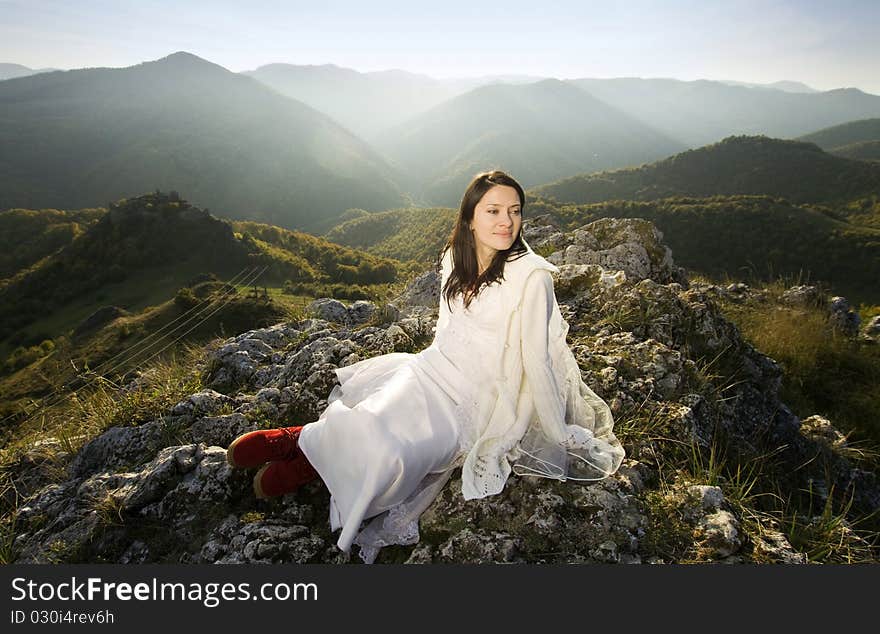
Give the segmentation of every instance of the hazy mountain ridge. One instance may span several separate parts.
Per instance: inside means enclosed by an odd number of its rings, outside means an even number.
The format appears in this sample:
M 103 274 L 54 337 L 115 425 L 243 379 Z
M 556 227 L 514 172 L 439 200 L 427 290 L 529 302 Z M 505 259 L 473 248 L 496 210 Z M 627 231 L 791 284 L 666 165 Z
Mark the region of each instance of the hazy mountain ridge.
M 423 204 L 452 205 L 457 203 L 464 188 L 475 172 L 492 166 L 511 171 L 525 187 L 570 174 L 622 165 L 637 165 L 683 149 L 681 145 L 566 83 L 552 79 L 518 86 L 500 84 L 481 87 L 437 106 L 407 123 L 388 131 L 376 141 L 377 147 L 397 165 L 407 166 L 415 195 Z
M 798 140 L 814 143 L 828 152 L 845 158 L 876 161 L 880 159 L 880 117 L 849 122 L 814 132 L 798 138 Z
M 770 89 L 762 90 L 707 80 L 685 81 L 670 79 L 615 78 L 566 80 L 595 97 L 690 147 L 698 147 L 732 135 L 763 135 L 780 138 L 790 138 L 809 133 L 817 129 L 863 118 L 880 116 L 880 96 L 868 94 L 854 88 L 838 89 L 815 93 L 800 94 Z
M 355 134 L 369 142 L 373 142 L 377 136 L 448 100 L 482 86 L 500 83 L 513 84 L 533 83 L 547 78 L 543 77 L 510 74 L 465 78 L 437 79 L 424 74 L 414 73 L 397 69 L 363 72 L 333 64 L 309 65 L 273 63 L 242 73 L 257 79 L 281 93 L 304 102 L 326 113 Z
M 0 104 L 7 112 L 0 129 L 8 140 L 0 150 L 0 207 L 88 207 L 155 189 L 186 191 L 193 200 L 226 216 L 265 220 L 288 227 L 318 225 L 352 207 L 382 209 L 403 203 L 391 169 L 376 152 L 324 114 L 273 91 L 257 81 L 183 52 L 162 59 L 123 69 L 93 69 L 31 76 L 0 83 Z
M 759 83 L 745 82 L 730 80 L 717 80 L 724 84 L 762 89 L 779 90 L 786 92 L 799 93 L 816 93 L 820 91 L 801 82 L 784 80 L 768 83 Z
M 469 89 L 468 85 L 439 81 L 426 76 L 398 71 L 363 73 L 329 64 L 310 66 L 301 66 L 289 64 L 270 64 L 242 73 L 258 80 L 285 95 L 303 102 L 326 114 L 361 138 L 368 141 L 387 127 L 395 125 Z
M 0 149 L 0 208 L 90 207 L 155 189 L 186 191 L 191 200 L 226 217 L 252 220 L 319 233 L 328 231 L 348 209 L 387 210 L 409 204 L 456 206 L 464 186 L 475 172 L 495 166 L 514 173 L 528 188 L 595 170 L 641 165 L 683 150 L 687 145 L 625 104 L 651 105 L 691 128 L 728 132 L 739 127 L 767 128 L 764 106 L 755 94 L 774 93 L 780 102 L 818 113 L 825 102 L 826 119 L 873 109 L 880 98 L 851 90 L 799 95 L 772 88 L 759 90 L 709 81 L 645 80 L 538 80 L 527 77 L 490 77 L 443 81 L 402 71 L 363 73 L 330 65 L 310 67 L 270 65 L 249 73 L 297 74 L 302 100 L 324 98 L 323 104 L 352 104 L 347 118 L 378 125 L 377 111 L 388 117 L 382 125 L 400 116 L 408 118 L 381 133 L 376 149 L 314 107 L 285 96 L 246 74 L 237 74 L 187 53 L 122 69 L 84 69 L 14 79 L 0 83 L 0 103 L 10 115 L 0 126 L 7 141 Z M 413 117 L 387 105 L 391 101 L 411 103 L 415 94 L 419 109 L 436 100 L 433 107 Z M 846 155 L 871 159 L 875 149 L 869 145 L 847 148 Z M 335 83 L 339 77 L 356 92 L 348 94 Z M 813 99 L 794 103 L 784 99 Z
M 53 72 L 59 69 L 50 68 L 34 69 L 20 64 L 10 63 L 0 63 L 0 81 L 42 73 Z

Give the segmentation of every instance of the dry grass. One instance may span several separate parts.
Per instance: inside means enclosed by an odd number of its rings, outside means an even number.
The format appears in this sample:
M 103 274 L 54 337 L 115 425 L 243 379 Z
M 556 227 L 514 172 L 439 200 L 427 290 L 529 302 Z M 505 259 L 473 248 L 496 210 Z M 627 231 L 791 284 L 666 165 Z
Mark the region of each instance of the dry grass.
M 154 363 L 145 369 L 139 381 L 129 386 L 121 386 L 101 376 L 83 376 L 85 386 L 20 423 L 10 442 L 0 452 L 0 565 L 14 561 L 13 542 L 16 535 L 18 507 L 26 500 L 15 484 L 15 468 L 22 456 L 26 454 L 33 460 L 36 456 L 44 465 L 43 471 L 52 481 L 60 481 L 67 477 L 60 456 L 64 454 L 73 455 L 87 442 L 113 425 L 136 425 L 165 416 L 173 405 L 202 387 L 198 363 L 203 355 L 199 348 L 188 347 L 182 351 Z M 121 520 L 116 501 L 108 498 L 96 502 L 95 508 L 108 526 Z M 169 441 L 173 441 L 174 429 L 168 429 Z M 58 442 L 46 442 L 51 438 Z

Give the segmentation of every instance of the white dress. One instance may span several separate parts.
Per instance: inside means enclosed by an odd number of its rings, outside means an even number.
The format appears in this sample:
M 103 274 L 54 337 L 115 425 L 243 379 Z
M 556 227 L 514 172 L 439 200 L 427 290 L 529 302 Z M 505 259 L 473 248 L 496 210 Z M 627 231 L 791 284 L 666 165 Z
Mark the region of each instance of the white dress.
M 500 313 L 500 281 L 484 287 L 466 311 L 460 296 L 451 302 L 452 311 L 448 310 L 442 297 L 434 342 L 419 354 L 394 353 L 373 357 L 336 370 L 339 383 L 328 397 L 328 406 L 316 422 L 304 426 L 298 443 L 305 455 L 318 472 L 330 492 L 330 530 L 342 529 L 336 545 L 348 553 L 352 544 L 359 544 L 361 559 L 372 564 L 381 547 L 393 544 L 413 544 L 419 540 L 418 519 L 440 492 L 455 468 L 461 466 L 481 431 L 477 429 L 478 390 L 496 380 L 492 373 L 504 343 L 504 315 Z M 540 344 L 546 351 L 547 307 L 539 307 L 524 313 L 523 333 L 544 331 Z M 557 392 L 558 386 L 548 384 L 546 362 L 524 359 L 524 374 L 533 378 L 537 387 Z M 536 299 L 552 293 L 552 282 L 538 278 L 531 292 Z M 565 410 L 544 415 L 564 418 Z
M 456 298 L 447 327 L 439 325 L 432 345 L 418 354 L 394 353 L 373 357 L 335 370 L 340 383 L 328 396 L 328 405 L 317 421 L 304 426 L 298 444 L 331 492 L 330 515 L 331 530 L 343 528 L 336 545 L 347 553 L 354 542 L 359 545 L 362 559 L 371 564 L 382 545 L 417 543 L 419 515 L 429 506 L 473 443 L 475 433 L 470 420 L 477 403 L 471 390 L 482 382 L 485 360 L 495 353 L 490 349 L 480 349 L 480 343 L 489 346 L 494 338 L 479 335 L 484 329 L 498 326 L 481 322 L 492 312 L 479 309 L 493 301 L 498 284 L 485 288 L 464 312 L 461 299 Z M 360 531 L 362 520 L 379 516 Z

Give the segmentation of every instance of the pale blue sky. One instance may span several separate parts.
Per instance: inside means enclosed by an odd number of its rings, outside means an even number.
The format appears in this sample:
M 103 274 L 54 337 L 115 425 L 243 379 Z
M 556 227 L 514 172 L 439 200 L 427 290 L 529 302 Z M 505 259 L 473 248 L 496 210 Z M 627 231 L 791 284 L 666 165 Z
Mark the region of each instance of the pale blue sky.
M 185 50 L 237 72 L 269 63 L 318 64 L 330 63 L 363 71 L 397 68 L 437 77 L 521 74 L 567 78 L 590 77 L 672 77 L 685 80 L 705 78 L 765 83 L 785 79 L 803 82 L 821 90 L 850 86 L 880 95 L 880 0 L 779 0 L 579 1 L 506 0 L 501 3 L 445 1 L 349 2 L 322 0 L 308 2 L 147 0 L 0 0 L 0 60 L 28 66 L 66 68 L 128 66 Z

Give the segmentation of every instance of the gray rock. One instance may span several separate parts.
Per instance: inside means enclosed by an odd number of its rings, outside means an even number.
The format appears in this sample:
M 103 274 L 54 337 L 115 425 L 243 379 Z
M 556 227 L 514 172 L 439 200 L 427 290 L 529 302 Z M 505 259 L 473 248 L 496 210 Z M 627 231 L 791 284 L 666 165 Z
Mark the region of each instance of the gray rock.
M 125 511 L 136 510 L 159 500 L 178 483 L 183 475 L 195 469 L 201 457 L 195 444 L 176 447 L 169 447 L 161 450 L 154 460 L 138 473 L 122 474 L 123 482 L 116 482 L 113 493 L 114 497 L 119 498 Z
M 306 311 L 318 318 L 330 322 L 343 323 L 347 323 L 348 319 L 348 309 L 341 301 L 330 298 L 321 298 L 313 301 L 306 307 Z
M 524 563 L 517 556 L 521 541 L 504 533 L 488 533 L 478 532 L 465 528 L 440 546 L 436 561 L 450 563 L 514 563 L 518 561 Z
M 699 503 L 701 510 L 711 510 L 713 511 L 720 510 L 725 498 L 720 488 L 716 486 L 699 485 L 695 485 L 688 488 L 689 494 Z
M 755 543 L 754 547 L 759 556 L 767 558 L 771 563 L 794 564 L 807 564 L 808 560 L 807 556 L 794 550 L 790 543 L 783 533 L 773 530 L 766 530 L 759 535 L 755 537 Z
M 880 341 L 880 315 L 876 315 L 868 321 L 863 330 L 862 334 L 864 338 L 877 342 Z
M 364 300 L 356 300 L 348 309 L 348 323 L 353 324 L 359 324 L 369 322 L 377 310 L 376 305 L 372 302 Z
M 201 562 L 222 564 L 237 563 L 311 563 L 327 546 L 322 539 L 311 535 L 308 527 L 273 521 L 258 521 L 244 524 L 230 522 L 201 550 L 200 557 Z
M 105 470 L 140 464 L 151 459 L 161 447 L 165 423 L 161 421 L 152 421 L 142 425 L 133 427 L 112 427 L 89 442 L 76 454 L 69 468 L 71 475 L 76 478 L 85 476 Z
M 842 448 L 846 446 L 846 436 L 837 430 L 828 419 L 818 415 L 814 415 L 802 420 L 800 428 L 800 432 L 814 441 L 820 442 L 832 449 Z
M 258 429 L 257 425 L 240 412 L 214 417 L 204 417 L 194 422 L 190 428 L 188 435 L 189 441 L 195 444 L 201 443 L 207 446 L 214 446 L 227 447 L 235 438 L 244 433 Z
M 564 247 L 568 243 L 568 239 L 565 233 L 561 232 L 555 224 L 550 219 L 549 214 L 544 214 L 524 220 L 522 231 L 526 240 L 533 249 L 538 250 L 552 249 L 557 250 Z
M 213 390 L 206 389 L 185 398 L 172 407 L 170 414 L 173 416 L 181 416 L 186 415 L 194 417 L 209 415 L 232 403 L 232 399 Z
M 780 302 L 790 306 L 808 307 L 815 306 L 821 306 L 823 300 L 823 296 L 818 287 L 810 285 L 798 285 L 785 290 L 780 297 Z
M 729 512 L 724 510 L 719 510 L 701 519 L 697 527 L 696 538 L 702 548 L 708 550 L 710 555 L 714 557 L 726 557 L 735 553 L 742 547 L 741 531 L 738 520 Z
M 839 331 L 847 336 L 853 337 L 858 335 L 861 320 L 859 314 L 852 310 L 847 300 L 843 297 L 836 296 L 831 299 L 829 307 L 829 318 L 832 325 Z
M 405 289 L 400 295 L 389 303 L 403 314 L 410 314 L 413 307 L 423 307 L 435 310 L 439 303 L 440 293 L 440 272 L 439 265 L 416 277 Z

